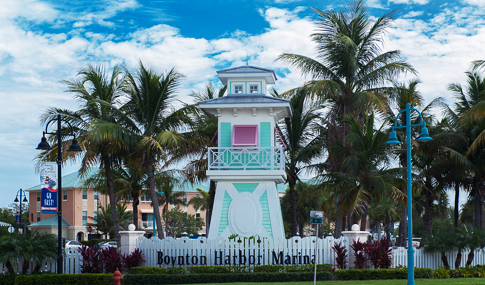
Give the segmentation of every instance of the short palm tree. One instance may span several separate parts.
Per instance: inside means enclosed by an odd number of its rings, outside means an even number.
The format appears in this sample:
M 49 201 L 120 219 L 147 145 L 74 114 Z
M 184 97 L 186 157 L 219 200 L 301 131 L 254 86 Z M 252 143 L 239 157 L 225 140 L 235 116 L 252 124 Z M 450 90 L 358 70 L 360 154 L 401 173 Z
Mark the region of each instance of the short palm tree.
M 45 233 L 41 234 L 35 231 L 36 232 L 27 232 L 23 234 L 16 233 L 5 235 L 0 238 L 0 262 L 5 262 L 7 268 L 9 273 L 15 274 L 12 264 L 18 262 L 16 261 L 22 262 L 22 274 L 27 274 L 32 259 L 36 264 L 36 266 L 32 272 L 38 272 L 45 260 L 55 260 L 57 257 L 57 240 L 55 235 Z

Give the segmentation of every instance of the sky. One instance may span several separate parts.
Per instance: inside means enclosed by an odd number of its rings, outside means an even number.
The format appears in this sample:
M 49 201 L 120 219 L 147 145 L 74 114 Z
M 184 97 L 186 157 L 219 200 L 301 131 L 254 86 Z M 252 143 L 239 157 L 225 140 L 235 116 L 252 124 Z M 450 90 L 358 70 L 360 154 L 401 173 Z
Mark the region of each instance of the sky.
M 311 7 L 324 11 L 339 9 L 344 0 L 319 1 L 305 0 L 247 0 L 243 1 L 227 0 L 181 1 L 139 0 L 58 1 L 54 0 L 2 0 L 0 12 L 0 117 L 0 179 L 3 185 L 0 189 L 0 207 L 5 207 L 12 203 L 19 188 L 27 189 L 40 183 L 39 175 L 35 171 L 36 148 L 45 129 L 38 119 L 49 106 L 74 110 L 79 107 L 71 94 L 65 92 L 67 86 L 61 81 L 75 78 L 78 71 L 88 63 L 103 64 L 108 70 L 117 64 L 122 64 L 133 71 L 141 60 L 144 65 L 161 72 L 175 68 L 185 76 L 177 95 L 178 99 L 190 103 L 189 92 L 199 90 L 210 81 L 220 85 L 215 71 L 246 64 L 275 70 L 278 79 L 275 89 L 281 92 L 303 84 L 307 78 L 301 76 L 299 71 L 275 60 L 281 53 L 292 53 L 315 57 L 315 46 L 309 37 L 316 30 L 313 21 L 317 18 Z M 406 60 L 414 66 L 422 83 L 417 87 L 428 103 L 435 98 L 442 97 L 452 106 L 454 100 L 446 86 L 451 83 L 466 83 L 465 73 L 473 60 L 485 59 L 485 0 L 368 0 L 369 13 L 375 18 L 398 8 L 394 24 L 386 35 L 383 51 L 399 49 Z M 63 175 L 77 171 L 78 165 L 67 162 L 63 168 Z M 401 80 L 414 78 L 409 76 Z

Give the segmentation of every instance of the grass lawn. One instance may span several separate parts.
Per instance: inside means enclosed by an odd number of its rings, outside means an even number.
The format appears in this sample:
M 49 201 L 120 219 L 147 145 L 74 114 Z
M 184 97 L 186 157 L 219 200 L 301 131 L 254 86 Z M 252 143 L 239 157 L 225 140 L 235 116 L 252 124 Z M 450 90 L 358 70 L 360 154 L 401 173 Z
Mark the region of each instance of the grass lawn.
M 450 279 L 416 279 L 415 282 L 416 285 L 485 285 L 485 278 L 454 278 Z M 317 285 L 365 285 L 369 284 L 376 285 L 407 285 L 407 280 L 403 280 L 374 280 L 364 281 L 360 280 L 342 281 L 317 281 Z M 216 285 L 280 285 L 312 285 L 314 282 L 297 282 L 265 283 L 246 283 L 217 283 L 195 284 L 192 285 L 207 285 L 211 284 Z

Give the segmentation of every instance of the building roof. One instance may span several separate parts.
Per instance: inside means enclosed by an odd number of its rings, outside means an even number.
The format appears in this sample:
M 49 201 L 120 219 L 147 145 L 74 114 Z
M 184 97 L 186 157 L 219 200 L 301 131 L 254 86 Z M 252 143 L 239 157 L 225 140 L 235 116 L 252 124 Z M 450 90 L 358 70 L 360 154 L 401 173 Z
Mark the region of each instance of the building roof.
M 284 108 L 285 111 L 279 114 L 278 115 L 278 119 L 291 116 L 292 112 L 290 100 L 268 96 L 261 94 L 228 94 L 228 95 L 221 97 L 203 101 L 199 103 L 199 107 L 210 117 L 215 117 L 216 113 L 215 109 L 232 108 Z
M 5 227 L 10 227 L 11 225 L 11 224 L 4 222 L 0 221 L 0 226 Z
M 53 216 L 35 223 L 28 225 L 28 227 L 32 227 L 51 226 L 58 226 L 58 216 L 56 215 L 57 216 Z M 70 226 L 64 218 L 62 218 L 62 226 Z
M 275 74 L 273 70 L 267 69 L 262 68 L 253 66 L 245 65 L 246 66 L 241 66 L 217 71 L 219 78 L 224 85 L 227 85 L 227 78 L 232 77 L 230 78 L 245 77 L 261 77 L 265 78 L 266 82 L 269 84 L 275 84 L 277 79 Z
M 79 176 L 79 172 L 75 172 L 70 174 L 62 176 L 62 187 L 65 188 L 79 188 L 82 186 L 83 180 L 84 179 Z M 90 169 L 89 169 L 84 178 L 88 178 L 95 174 L 99 169 L 100 168 L 92 168 Z M 26 191 L 41 190 L 41 184 L 32 187 L 25 190 Z

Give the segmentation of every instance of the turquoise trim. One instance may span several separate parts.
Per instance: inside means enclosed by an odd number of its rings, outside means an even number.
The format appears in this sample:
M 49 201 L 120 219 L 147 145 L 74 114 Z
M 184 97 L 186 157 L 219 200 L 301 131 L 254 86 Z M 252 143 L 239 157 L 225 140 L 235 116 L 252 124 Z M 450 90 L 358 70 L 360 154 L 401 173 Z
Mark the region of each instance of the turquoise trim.
M 228 193 L 226 191 L 224 194 L 224 198 L 222 206 L 221 217 L 218 232 L 218 236 L 220 236 L 224 231 L 229 224 L 228 217 L 228 215 L 229 207 L 232 201 L 232 199 Z
M 260 125 L 260 147 L 271 147 L 271 123 L 269 122 L 261 122 Z
M 232 145 L 232 136 L 231 123 L 227 122 L 221 122 L 220 129 L 220 136 L 221 138 L 219 143 L 220 147 L 231 147 Z
M 271 237 L 272 239 L 273 237 L 271 219 L 269 208 L 269 205 L 267 195 L 267 191 L 265 191 L 261 196 L 259 200 L 262 208 L 262 212 L 263 216 L 262 223 L 263 226 Z
M 253 193 L 254 190 L 258 187 L 259 183 L 233 183 L 233 185 L 239 193 L 246 192 Z

